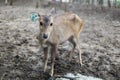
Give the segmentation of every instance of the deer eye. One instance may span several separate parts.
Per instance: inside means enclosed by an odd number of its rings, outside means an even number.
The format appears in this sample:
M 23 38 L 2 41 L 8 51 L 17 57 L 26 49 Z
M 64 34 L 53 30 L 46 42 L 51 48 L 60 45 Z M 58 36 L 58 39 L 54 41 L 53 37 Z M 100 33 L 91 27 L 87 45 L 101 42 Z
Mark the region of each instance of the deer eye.
M 52 24 L 54 23 L 50 23 L 50 26 L 54 25 Z
M 40 23 L 41 27 L 43 24 L 41 21 Z

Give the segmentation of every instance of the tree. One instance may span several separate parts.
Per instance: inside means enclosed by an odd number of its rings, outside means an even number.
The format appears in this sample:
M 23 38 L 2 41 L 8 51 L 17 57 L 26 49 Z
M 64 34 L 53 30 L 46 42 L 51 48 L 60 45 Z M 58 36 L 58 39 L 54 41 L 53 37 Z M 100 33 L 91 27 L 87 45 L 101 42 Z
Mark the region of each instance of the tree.
M 36 4 L 36 8 L 40 7 L 39 6 L 39 2 L 37 0 Z
M 13 3 L 13 0 L 10 0 L 10 4 L 12 7 Z
M 48 0 L 39 0 L 40 4 L 40 5 L 44 7 L 48 5 Z
M 92 0 L 92 5 L 94 5 L 94 0 Z
M 90 4 L 90 0 L 86 0 L 86 3 L 89 4 Z
M 5 0 L 5 5 L 9 4 L 8 3 L 8 0 Z
M 120 0 L 117 0 L 116 3 L 116 5 L 119 9 L 120 7 Z
M 111 4 L 110 0 L 108 0 L 108 7 L 111 8 Z
M 116 9 L 117 0 L 114 0 L 114 6 Z
M 104 4 L 103 0 L 97 0 L 98 2 L 98 6 L 99 4 L 101 8 L 103 11 L 103 2 Z

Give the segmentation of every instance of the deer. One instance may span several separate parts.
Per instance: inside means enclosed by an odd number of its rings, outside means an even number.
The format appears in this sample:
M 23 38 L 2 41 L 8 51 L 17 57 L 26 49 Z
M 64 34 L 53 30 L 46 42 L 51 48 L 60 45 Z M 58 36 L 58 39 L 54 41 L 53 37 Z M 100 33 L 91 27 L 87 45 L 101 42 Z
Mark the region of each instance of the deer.
M 36 38 L 40 41 L 39 42 L 43 49 L 44 53 L 44 72 L 46 72 L 48 60 L 48 55 L 50 52 L 51 56 L 51 70 L 50 75 L 53 76 L 54 74 L 54 68 L 55 60 L 58 48 L 58 46 L 66 41 L 69 41 L 73 46 L 73 47 L 70 53 L 69 54 L 69 61 L 73 60 L 72 59 L 75 48 L 77 47 L 79 53 L 78 58 L 78 62 L 79 60 L 80 65 L 82 65 L 82 60 L 80 46 L 80 33 L 83 27 L 83 21 L 78 15 L 74 13 L 66 12 L 67 13 L 63 13 L 55 16 L 47 15 L 40 15 L 38 12 L 39 19 L 38 17 L 39 25 L 39 30 L 40 28 L 39 36 Z

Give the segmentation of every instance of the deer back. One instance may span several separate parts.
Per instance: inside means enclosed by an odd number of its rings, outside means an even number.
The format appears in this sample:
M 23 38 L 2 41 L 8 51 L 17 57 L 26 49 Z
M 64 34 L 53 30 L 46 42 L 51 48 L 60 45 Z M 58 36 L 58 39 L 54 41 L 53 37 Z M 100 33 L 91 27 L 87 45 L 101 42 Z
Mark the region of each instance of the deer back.
M 55 16 L 53 19 L 53 29 L 48 40 L 48 42 L 53 43 L 61 43 L 67 40 L 68 38 L 69 40 L 69 37 L 73 36 L 77 36 L 75 37 L 79 36 L 79 34 L 81 30 L 83 23 L 81 19 L 80 19 L 78 15 L 71 13 L 66 13 L 64 14 Z

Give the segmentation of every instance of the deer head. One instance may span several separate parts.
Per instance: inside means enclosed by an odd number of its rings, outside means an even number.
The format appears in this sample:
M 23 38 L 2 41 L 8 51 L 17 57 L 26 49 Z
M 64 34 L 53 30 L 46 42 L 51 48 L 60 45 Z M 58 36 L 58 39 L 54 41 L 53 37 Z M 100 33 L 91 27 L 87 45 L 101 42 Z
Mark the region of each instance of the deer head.
M 52 33 L 53 25 L 53 18 L 51 16 L 43 15 L 39 15 L 39 24 L 40 32 L 40 36 L 43 40 L 47 40 L 49 38 L 51 31 Z

